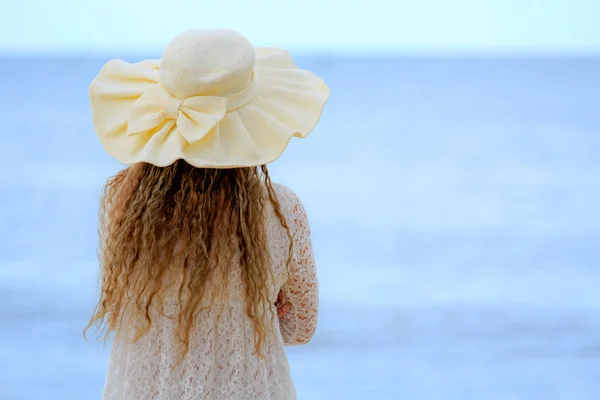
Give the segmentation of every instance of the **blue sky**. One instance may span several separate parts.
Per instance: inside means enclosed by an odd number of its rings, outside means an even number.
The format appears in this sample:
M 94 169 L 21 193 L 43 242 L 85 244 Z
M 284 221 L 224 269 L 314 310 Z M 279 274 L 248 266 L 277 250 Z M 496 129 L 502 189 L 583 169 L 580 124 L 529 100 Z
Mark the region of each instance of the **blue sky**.
M 344 0 L 305 0 L 299 1 L 273 0 L 0 0 L 0 52 L 36 53 L 59 52 L 94 53 L 119 50 L 130 51 L 154 51 L 162 48 L 171 37 L 187 28 L 229 27 L 240 31 L 256 45 L 275 45 L 301 52 L 425 52 L 448 51 L 521 52 L 600 52 L 600 0 L 370 0 L 366 1 Z

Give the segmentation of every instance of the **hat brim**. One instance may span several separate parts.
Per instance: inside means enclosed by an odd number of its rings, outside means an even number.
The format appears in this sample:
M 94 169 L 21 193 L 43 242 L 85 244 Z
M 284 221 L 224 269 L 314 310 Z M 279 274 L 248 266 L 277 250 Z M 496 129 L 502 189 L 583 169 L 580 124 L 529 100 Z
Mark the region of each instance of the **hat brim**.
M 329 89 L 322 80 L 310 72 L 296 67 L 290 55 L 279 49 L 257 48 L 254 76 L 257 81 L 256 93 L 253 99 L 243 106 L 226 114 L 223 119 L 200 140 L 189 143 L 179 133 L 173 120 L 166 121 L 151 132 L 131 136 L 127 134 L 127 127 L 132 105 L 146 90 L 159 84 L 159 60 L 147 60 L 140 63 L 130 64 L 120 60 L 109 61 L 90 86 L 90 98 L 95 128 L 101 142 L 108 153 L 124 164 L 144 162 L 163 167 L 181 159 L 196 167 L 227 168 L 256 166 L 270 163 L 280 157 L 293 136 L 304 138 L 312 131 L 319 120 L 329 95 Z

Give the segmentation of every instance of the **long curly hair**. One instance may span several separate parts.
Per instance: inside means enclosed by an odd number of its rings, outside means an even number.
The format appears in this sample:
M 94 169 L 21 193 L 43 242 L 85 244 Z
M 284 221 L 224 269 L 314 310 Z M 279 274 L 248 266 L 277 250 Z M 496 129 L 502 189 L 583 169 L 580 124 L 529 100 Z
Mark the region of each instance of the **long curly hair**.
M 271 310 L 271 323 L 274 315 L 270 306 L 269 286 L 272 278 L 266 234 L 265 205 L 269 200 L 288 236 L 290 245 L 288 267 L 292 256 L 292 242 L 289 227 L 283 215 L 266 167 L 224 169 L 196 168 L 180 160 L 167 167 L 158 167 L 145 163 L 134 164 L 109 179 L 104 188 L 99 215 L 100 221 L 100 240 L 99 253 L 101 272 L 101 288 L 98 302 L 84 334 L 94 324 L 105 334 L 104 339 L 121 330 L 125 320 L 126 326 L 136 326 L 133 342 L 138 340 L 152 328 L 153 307 L 165 317 L 164 300 L 175 292 L 177 301 L 177 321 L 176 334 L 183 346 L 182 360 L 188 352 L 190 333 L 200 310 L 210 307 L 215 298 L 207 298 L 227 291 L 233 254 L 238 254 L 244 288 L 246 311 L 254 326 L 256 353 L 262 357 L 266 337 L 272 333 L 272 324 L 267 323 L 267 310 Z

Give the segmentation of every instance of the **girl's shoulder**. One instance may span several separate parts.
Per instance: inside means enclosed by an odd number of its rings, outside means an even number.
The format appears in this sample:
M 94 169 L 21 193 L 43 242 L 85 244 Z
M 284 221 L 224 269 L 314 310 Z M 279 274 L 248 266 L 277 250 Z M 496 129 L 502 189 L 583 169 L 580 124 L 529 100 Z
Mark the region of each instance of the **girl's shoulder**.
M 300 220 L 307 219 L 306 212 L 303 203 L 298 196 L 293 190 L 286 186 L 282 184 L 277 183 L 273 183 L 273 187 L 277 196 L 281 209 L 286 216 L 296 222 Z
M 280 203 L 284 203 L 292 205 L 298 203 L 299 199 L 295 192 L 287 186 L 280 183 L 275 183 L 275 181 L 272 185 L 274 189 Z

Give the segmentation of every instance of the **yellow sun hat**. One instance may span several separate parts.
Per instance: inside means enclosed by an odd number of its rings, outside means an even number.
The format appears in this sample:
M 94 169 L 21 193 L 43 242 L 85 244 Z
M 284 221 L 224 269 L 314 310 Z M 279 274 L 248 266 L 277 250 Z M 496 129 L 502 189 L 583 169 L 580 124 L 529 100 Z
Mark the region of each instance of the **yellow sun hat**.
M 158 166 L 166 166 L 181 158 L 195 167 L 229 168 L 264 165 L 280 157 L 292 137 L 306 137 L 317 124 L 329 95 L 329 90 L 322 80 L 310 72 L 296 67 L 290 55 L 283 50 L 271 48 L 254 48 L 247 39 L 235 31 L 219 29 L 215 30 L 188 30 L 177 36 L 168 44 L 160 60 L 147 60 L 133 64 L 120 60 L 110 60 L 91 83 L 89 92 L 95 130 L 106 151 L 124 164 L 146 162 Z

